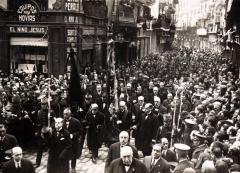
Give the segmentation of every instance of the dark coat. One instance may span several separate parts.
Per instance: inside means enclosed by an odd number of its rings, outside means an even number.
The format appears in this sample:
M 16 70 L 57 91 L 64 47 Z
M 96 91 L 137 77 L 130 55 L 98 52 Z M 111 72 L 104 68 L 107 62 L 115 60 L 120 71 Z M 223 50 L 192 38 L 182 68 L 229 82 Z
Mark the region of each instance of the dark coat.
M 135 117 L 134 117 L 132 125 L 134 125 L 138 124 L 140 120 L 143 113 L 143 110 L 145 106 L 145 102 L 141 108 L 139 103 L 135 103 L 137 104 L 134 104 L 133 113 Z M 133 130 L 133 137 L 136 137 L 136 130 Z
M 5 135 L 1 141 L 0 139 L 0 163 L 5 162 L 3 161 L 7 161 L 5 160 L 6 152 L 7 150 L 11 150 L 12 148 L 17 146 L 18 144 L 17 140 L 15 136 L 9 134 L 5 134 Z
M 172 99 L 165 99 L 162 104 L 163 106 L 167 108 L 167 112 L 170 112 L 171 110 L 171 105 Z
M 18 145 L 18 144 L 17 140 L 15 136 L 9 134 L 5 134 L 4 138 L 0 141 L 0 146 L 1 150 L 5 150 L 3 151 L 9 150 Z
M 125 169 L 121 158 L 113 160 L 109 167 L 109 172 L 107 173 L 143 173 L 147 173 L 147 169 L 144 164 L 136 159 L 133 158 L 133 161 L 128 171 L 129 172 L 125 172 L 127 171 Z
M 109 166 L 112 161 L 118 158 L 120 158 L 120 142 L 117 142 L 113 144 L 109 147 L 109 149 L 105 165 L 105 168 Z M 134 146 L 128 145 L 129 146 L 133 149 L 133 157 L 138 159 L 139 157 L 137 149 Z
M 20 170 L 17 170 L 17 169 L 13 160 L 11 160 L 5 163 L 2 168 L 3 169 L 3 173 L 35 173 L 35 170 L 33 165 L 32 162 L 26 159 L 22 159 L 21 162 L 21 166 Z
M 71 118 L 69 121 L 69 125 L 67 129 L 66 120 L 65 122 L 64 120 L 64 128 L 66 128 L 70 134 L 74 135 L 73 136 L 72 141 L 72 151 L 73 157 L 77 158 L 78 157 L 79 157 L 81 152 L 80 149 L 80 136 L 81 136 L 83 132 L 81 123 L 76 118 L 72 117 Z
M 87 131 L 87 144 L 89 149 L 92 150 L 97 149 L 101 147 L 101 131 L 102 127 L 104 124 L 104 114 L 100 112 L 97 112 L 95 116 L 95 117 L 91 112 L 86 115 L 86 120 L 89 127 Z
M 54 129 L 52 133 L 52 135 L 49 139 L 49 152 L 47 168 L 47 173 L 68 173 L 69 171 L 69 162 L 72 144 L 72 141 L 71 141 L 69 132 L 63 128 L 60 131 L 59 136 L 57 136 L 57 131 Z
M 140 116 L 143 112 L 142 110 L 145 106 L 145 102 L 141 108 L 139 103 L 136 103 L 134 106 L 134 113 L 136 117 L 137 120 L 139 120 Z
M 161 141 L 161 138 L 165 137 L 166 139 L 167 137 L 168 141 L 172 141 L 171 140 L 172 126 L 167 125 L 165 126 L 164 124 L 162 127 L 161 125 L 158 129 L 156 137 L 156 141 L 159 142 Z
M 160 127 L 162 124 L 163 126 L 163 114 L 167 113 L 167 108 L 166 108 L 162 105 L 161 105 L 158 107 L 154 106 L 153 111 L 154 114 L 157 118 L 159 122 Z
M 152 146 L 152 142 L 153 138 L 155 141 L 156 137 L 158 128 L 158 121 L 156 117 L 155 117 L 152 112 L 151 115 L 150 114 L 146 120 L 146 116 L 147 116 L 144 112 L 144 114 L 142 114 L 141 118 L 137 126 L 136 140 L 135 143 L 138 150 L 145 151 L 149 151 L 150 148 L 150 151 Z
M 155 165 L 151 168 L 152 156 L 146 156 L 143 161 L 143 162 L 147 169 L 149 173 L 160 173 L 158 172 L 165 173 L 170 173 L 170 166 L 166 160 L 162 158 L 159 159 Z
M 194 168 L 194 167 L 193 163 L 187 160 L 185 160 L 180 162 L 179 162 L 177 166 L 175 168 L 173 172 L 174 173 L 183 173 L 184 169 L 187 168 Z
M 124 110 L 126 111 L 121 112 L 120 110 L 117 114 L 117 117 L 115 121 L 116 121 L 120 120 L 121 122 L 121 123 L 117 125 L 119 130 L 122 131 L 129 131 L 133 121 L 132 119 L 132 115 L 131 112 Z
M 96 103 L 99 107 L 99 109 L 102 113 L 103 108 L 102 107 L 103 100 L 102 102 L 102 96 L 103 92 L 99 93 L 101 94 L 97 93 L 97 92 L 96 90 L 93 94 L 93 99 L 94 103 Z
M 166 151 L 162 151 L 162 159 L 163 157 L 166 161 L 171 162 L 177 162 L 176 153 L 169 149 L 166 150 L 168 151 L 164 150 Z

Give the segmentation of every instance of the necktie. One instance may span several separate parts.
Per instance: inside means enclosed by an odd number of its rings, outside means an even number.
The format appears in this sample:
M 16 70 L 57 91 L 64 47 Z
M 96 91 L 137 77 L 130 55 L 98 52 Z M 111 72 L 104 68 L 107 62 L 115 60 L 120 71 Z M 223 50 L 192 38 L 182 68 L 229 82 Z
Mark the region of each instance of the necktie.
M 150 168 L 153 168 L 155 164 L 155 160 L 154 158 L 151 164 Z
M 17 162 L 17 171 L 20 171 L 21 165 L 20 167 L 20 162 Z
M 60 132 L 58 130 L 57 133 L 57 137 L 59 137 Z

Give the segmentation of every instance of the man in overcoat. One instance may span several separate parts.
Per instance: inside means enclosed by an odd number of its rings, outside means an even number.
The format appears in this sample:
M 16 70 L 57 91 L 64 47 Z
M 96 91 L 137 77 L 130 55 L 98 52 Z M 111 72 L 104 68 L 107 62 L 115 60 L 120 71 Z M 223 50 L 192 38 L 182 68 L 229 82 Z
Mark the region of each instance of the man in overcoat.
M 144 156 L 149 155 L 151 154 L 152 146 L 153 143 L 156 142 L 156 138 L 157 132 L 159 125 L 158 119 L 153 115 L 152 110 L 153 106 L 151 103 L 147 103 L 145 106 L 145 113 L 142 114 L 140 118 L 139 122 L 136 126 L 132 127 L 137 129 L 136 135 L 136 139 L 135 144 L 138 150 L 142 151 Z
M 96 163 L 96 160 L 98 156 L 98 150 L 101 146 L 101 139 L 100 139 L 102 127 L 104 124 L 104 114 L 98 111 L 98 105 L 95 103 L 94 102 L 91 106 L 90 111 L 86 116 L 87 128 L 87 144 L 90 151 L 92 151 L 92 159 L 93 163 Z
M 55 121 L 55 127 L 52 131 L 52 133 L 48 140 L 49 149 L 49 153 L 47 167 L 47 173 L 69 173 L 69 162 L 71 151 L 72 146 L 72 142 L 70 137 L 70 133 L 65 129 L 63 127 L 63 119 L 61 118 L 56 118 Z
M 70 137 L 72 141 L 72 148 L 71 165 L 72 173 L 77 171 L 75 169 L 76 165 L 76 160 L 80 155 L 81 151 L 80 150 L 80 138 L 82 134 L 82 127 L 80 122 L 76 118 L 72 117 L 72 113 L 70 108 L 65 108 L 63 112 L 64 118 L 64 128 L 68 130 L 70 134 Z

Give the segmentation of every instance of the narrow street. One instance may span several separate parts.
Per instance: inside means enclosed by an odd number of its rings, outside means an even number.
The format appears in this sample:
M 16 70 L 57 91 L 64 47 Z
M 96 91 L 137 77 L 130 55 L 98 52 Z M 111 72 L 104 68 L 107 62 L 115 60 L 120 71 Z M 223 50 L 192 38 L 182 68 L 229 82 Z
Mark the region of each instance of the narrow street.
M 77 173 L 103 173 L 104 171 L 105 160 L 106 160 L 108 148 L 103 146 L 99 151 L 99 159 L 98 159 L 96 164 L 92 163 L 91 156 L 88 149 L 86 148 L 83 149 L 83 153 L 81 157 L 77 160 L 77 164 L 76 169 Z M 47 167 L 47 162 L 48 154 L 49 153 L 45 152 L 44 153 L 42 160 L 41 166 L 36 169 L 36 173 L 46 173 Z M 36 153 L 28 152 L 24 154 L 24 157 L 29 159 L 33 162 L 31 163 L 35 163 L 36 155 Z

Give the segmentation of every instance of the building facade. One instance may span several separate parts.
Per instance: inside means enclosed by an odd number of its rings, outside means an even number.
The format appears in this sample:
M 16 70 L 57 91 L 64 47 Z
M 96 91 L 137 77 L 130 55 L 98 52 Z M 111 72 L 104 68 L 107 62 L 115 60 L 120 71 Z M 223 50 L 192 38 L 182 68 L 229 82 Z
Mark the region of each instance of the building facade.
M 180 0 L 176 7 L 176 25 L 177 29 L 176 40 L 178 44 L 189 47 L 190 45 L 196 48 L 207 49 L 214 49 L 219 52 L 221 49 L 220 43 L 220 39 L 224 32 L 225 22 L 226 8 L 226 4 L 225 0 L 202 0 L 196 1 Z
M 108 8 L 108 15 L 110 23 L 113 25 L 112 32 L 114 36 L 113 38 L 116 42 L 117 48 L 117 59 L 121 60 L 121 62 L 130 62 L 135 59 L 145 56 L 153 52 L 159 52 L 164 51 L 169 48 L 173 40 L 173 36 L 175 32 L 174 20 L 173 16 L 174 12 L 174 2 L 169 0 L 170 1 L 154 0 L 107 0 Z
M 81 70 L 83 67 L 94 64 L 96 68 L 106 65 L 105 55 L 106 49 L 104 45 L 107 40 L 107 7 L 105 1 L 69 0 L 1 0 L 0 5 L 0 53 L 0 68 L 5 72 L 9 73 L 15 70 L 23 70 L 29 72 L 37 71 L 57 75 L 62 74 L 65 72 L 67 65 L 67 61 L 70 48 L 73 48 L 75 52 L 77 61 Z

